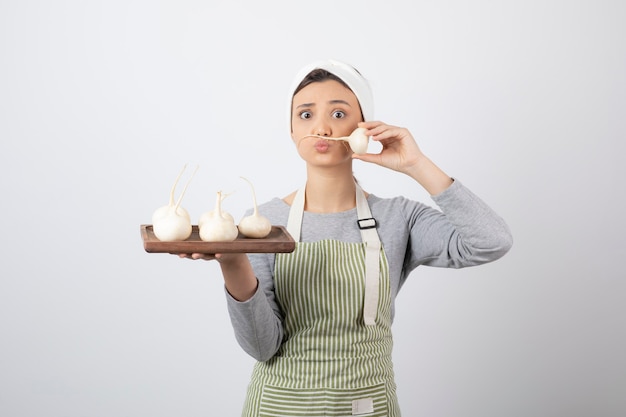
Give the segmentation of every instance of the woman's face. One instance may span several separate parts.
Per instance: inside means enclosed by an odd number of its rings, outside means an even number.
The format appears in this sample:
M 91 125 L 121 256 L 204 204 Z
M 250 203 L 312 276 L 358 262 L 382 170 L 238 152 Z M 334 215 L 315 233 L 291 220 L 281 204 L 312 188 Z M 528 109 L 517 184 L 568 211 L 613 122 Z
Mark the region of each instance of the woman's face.
M 292 103 L 292 138 L 297 145 L 298 151 L 303 158 L 308 161 L 312 158 L 336 159 L 345 160 L 349 159 L 352 152 L 346 141 L 328 141 L 315 137 L 305 137 L 309 135 L 315 135 L 333 137 L 348 136 L 357 126 L 358 122 L 362 121 L 361 111 L 359 103 L 353 92 L 340 83 L 334 80 L 311 83 L 294 95 Z

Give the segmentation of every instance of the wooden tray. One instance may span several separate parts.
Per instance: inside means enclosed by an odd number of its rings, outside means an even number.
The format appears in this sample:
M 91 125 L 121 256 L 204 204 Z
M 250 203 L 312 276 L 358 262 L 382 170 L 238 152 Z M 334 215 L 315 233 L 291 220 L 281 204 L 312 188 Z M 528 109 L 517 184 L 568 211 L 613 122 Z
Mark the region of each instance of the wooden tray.
M 173 254 L 182 253 L 202 253 L 206 254 L 223 253 L 287 253 L 295 251 L 295 242 L 283 226 L 272 226 L 272 230 L 268 236 L 264 238 L 247 238 L 240 234 L 236 240 L 228 242 L 208 242 L 202 241 L 199 237 L 199 230 L 197 225 L 192 225 L 192 234 L 187 240 L 183 241 L 168 242 L 160 241 L 154 234 L 152 225 L 144 224 L 140 228 L 145 251 L 151 253 L 169 253 Z

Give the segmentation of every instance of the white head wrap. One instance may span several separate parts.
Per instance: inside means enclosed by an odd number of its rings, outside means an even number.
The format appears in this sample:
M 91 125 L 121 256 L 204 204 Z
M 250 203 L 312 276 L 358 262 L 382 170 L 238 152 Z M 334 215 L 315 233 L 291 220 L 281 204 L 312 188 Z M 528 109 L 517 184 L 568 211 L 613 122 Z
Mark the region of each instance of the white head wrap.
M 368 82 L 356 69 L 349 65 L 335 60 L 324 60 L 315 62 L 304 67 L 298 72 L 293 82 L 290 91 L 288 112 L 289 130 L 291 133 L 292 101 L 295 90 L 306 76 L 315 69 L 323 69 L 333 74 L 342 80 L 352 91 L 355 95 L 360 105 L 364 121 L 369 121 L 373 120 L 374 111 L 373 96 Z

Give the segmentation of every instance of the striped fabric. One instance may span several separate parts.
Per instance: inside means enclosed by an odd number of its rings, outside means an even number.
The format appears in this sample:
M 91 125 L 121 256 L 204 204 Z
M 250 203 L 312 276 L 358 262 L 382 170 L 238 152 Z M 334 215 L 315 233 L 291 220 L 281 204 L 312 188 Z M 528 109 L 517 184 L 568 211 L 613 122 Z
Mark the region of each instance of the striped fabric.
M 263 392 L 259 415 L 261 417 L 282 417 L 287 416 L 326 417 L 334 416 L 339 417 L 356 415 L 367 416 L 386 417 L 388 414 L 385 384 L 380 384 L 376 386 L 355 390 L 323 389 L 291 389 L 279 387 L 265 386 Z M 376 411 L 356 414 L 360 411 L 355 409 L 355 405 L 361 399 L 370 399 L 371 404 Z
M 276 254 L 275 292 L 284 314 L 285 340 L 278 353 L 269 361 L 257 363 L 254 369 L 243 416 L 315 417 L 320 416 L 399 416 L 395 394 L 392 363 L 391 306 L 387 259 L 381 249 L 380 298 L 375 326 L 366 326 L 363 321 L 364 277 L 365 244 L 326 240 L 318 242 L 298 243 L 293 254 Z M 371 403 L 373 410 L 361 406 Z

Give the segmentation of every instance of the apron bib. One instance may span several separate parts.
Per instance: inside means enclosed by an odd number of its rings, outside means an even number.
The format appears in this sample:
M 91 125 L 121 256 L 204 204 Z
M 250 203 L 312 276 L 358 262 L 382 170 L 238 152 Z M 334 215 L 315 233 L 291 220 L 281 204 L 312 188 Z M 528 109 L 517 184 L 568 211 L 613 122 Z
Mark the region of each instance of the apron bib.
M 373 221 L 362 190 L 357 186 L 357 213 L 360 220 L 369 232 L 363 233 L 364 243 L 349 243 L 333 240 L 299 243 L 304 203 L 304 189 L 300 190 L 291 208 L 288 229 L 297 242 L 295 252 L 275 255 L 275 292 L 284 314 L 284 342 L 274 357 L 265 362 L 257 362 L 254 368 L 242 416 L 279 417 L 371 416 L 382 417 L 399 417 L 392 363 L 391 306 L 389 278 L 387 260 L 374 227 L 367 228 Z M 376 278 L 372 280 L 372 257 L 375 261 Z

